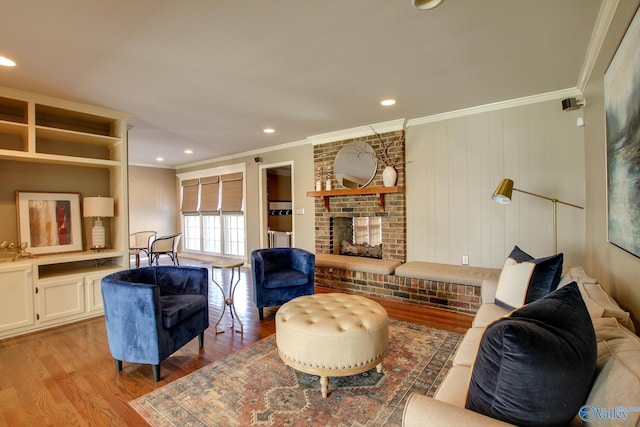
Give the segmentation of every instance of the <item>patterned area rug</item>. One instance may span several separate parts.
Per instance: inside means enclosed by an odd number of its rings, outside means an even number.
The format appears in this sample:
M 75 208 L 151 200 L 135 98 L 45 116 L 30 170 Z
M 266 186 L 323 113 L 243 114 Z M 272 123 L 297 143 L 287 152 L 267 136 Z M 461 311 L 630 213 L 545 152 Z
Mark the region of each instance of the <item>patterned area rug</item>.
M 329 377 L 329 396 L 325 399 L 320 395 L 319 377 L 298 372 L 287 366 L 279 359 L 273 335 L 247 347 L 224 359 L 203 367 L 197 371 L 130 402 L 131 406 L 152 426 L 321 426 L 400 426 L 405 402 L 411 392 L 416 392 L 431 396 L 439 386 L 451 364 L 452 355 L 461 338 L 460 334 L 391 319 L 389 327 L 389 344 L 383 364 L 383 374 L 378 374 L 375 370 L 348 377 Z

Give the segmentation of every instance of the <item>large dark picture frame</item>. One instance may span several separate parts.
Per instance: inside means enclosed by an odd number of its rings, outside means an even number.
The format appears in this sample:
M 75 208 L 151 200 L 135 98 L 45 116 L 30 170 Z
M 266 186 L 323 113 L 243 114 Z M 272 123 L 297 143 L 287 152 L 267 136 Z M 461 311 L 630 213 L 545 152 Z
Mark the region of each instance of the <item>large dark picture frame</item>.
M 607 204 L 608 238 L 609 242 L 640 258 L 640 12 L 637 11 L 620 44 L 604 76 L 604 86 L 606 121 L 607 191 Z

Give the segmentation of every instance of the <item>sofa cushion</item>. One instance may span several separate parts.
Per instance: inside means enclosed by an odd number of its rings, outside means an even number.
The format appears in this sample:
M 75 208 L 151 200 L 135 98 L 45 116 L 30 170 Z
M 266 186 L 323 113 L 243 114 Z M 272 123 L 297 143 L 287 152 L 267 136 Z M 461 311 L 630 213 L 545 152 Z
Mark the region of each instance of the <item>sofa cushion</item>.
M 454 357 L 453 364 L 456 365 L 472 366 L 476 357 L 482 336 L 484 333 L 485 328 L 479 328 L 473 327 L 468 329 L 457 349 Z
M 511 310 L 508 310 L 495 304 L 488 304 L 486 303 L 481 305 L 476 314 L 472 323 L 473 328 L 486 328 L 490 324 L 499 319 L 509 314 Z
M 444 380 L 433 397 L 441 401 L 462 408 L 465 406 L 465 402 L 467 398 L 467 393 L 471 376 L 472 370 L 471 366 L 458 365 L 452 366 Z
M 536 300 L 555 290 L 561 278 L 563 259 L 563 253 L 543 258 L 535 259 L 523 251 L 516 245 L 505 262 L 499 280 L 495 298 L 495 303 L 507 309 L 513 309 Z
M 176 295 L 160 296 L 160 306 L 162 318 L 162 323 L 164 328 L 169 329 L 177 325 L 194 314 L 206 308 L 207 306 L 207 298 L 202 295 Z
M 513 312 L 509 317 L 501 319 L 488 326 L 482 338 L 473 369 L 465 408 L 517 425 L 565 425 L 573 419 L 584 402 L 589 390 L 596 363 L 596 339 L 590 317 L 576 284 L 566 286 Z
M 634 332 L 635 328 L 629 312 L 622 309 L 602 288 L 598 283 L 594 284 L 586 283 L 581 285 L 580 286 L 580 290 L 586 303 L 592 318 L 599 317 L 611 317 L 615 318 L 624 326 L 628 329 Z
M 579 288 L 592 319 L 604 317 L 613 317 L 617 319 L 621 325 L 635 333 L 635 328 L 629 312 L 622 309 L 615 300 L 611 298 L 597 282 L 597 280 L 588 276 L 582 267 L 571 267 L 567 273 L 562 276 L 560 283 L 557 287 L 561 287 L 573 281 L 577 282 Z
M 580 412 L 581 418 L 590 426 L 631 425 L 635 426 L 640 424 L 640 411 L 630 411 L 626 413 L 619 411 L 613 413 L 623 418 L 612 419 L 599 415 L 599 410 L 604 410 L 607 417 L 610 413 L 608 408 L 637 408 L 640 401 L 640 338 L 624 327 L 614 318 L 601 318 L 592 320 L 596 332 L 598 352 L 595 379 L 585 403 Z

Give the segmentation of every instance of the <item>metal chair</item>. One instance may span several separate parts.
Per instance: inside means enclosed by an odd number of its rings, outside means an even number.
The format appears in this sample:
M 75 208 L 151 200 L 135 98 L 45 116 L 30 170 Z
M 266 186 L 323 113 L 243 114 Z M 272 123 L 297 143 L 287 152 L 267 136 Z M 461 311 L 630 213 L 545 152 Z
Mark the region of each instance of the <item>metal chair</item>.
M 178 252 L 179 243 L 182 233 L 178 233 L 173 235 L 157 237 L 151 244 L 149 256 L 149 264 L 152 265 L 154 261 L 159 265 L 159 257 L 162 255 L 168 255 L 171 259 L 174 265 L 179 265 Z
M 130 255 L 135 255 L 136 263 L 136 268 L 140 267 L 140 253 L 144 252 L 149 260 L 149 263 L 151 263 L 150 252 L 152 242 L 154 241 L 157 234 L 157 231 L 143 231 L 130 234 L 129 247 L 129 251 Z

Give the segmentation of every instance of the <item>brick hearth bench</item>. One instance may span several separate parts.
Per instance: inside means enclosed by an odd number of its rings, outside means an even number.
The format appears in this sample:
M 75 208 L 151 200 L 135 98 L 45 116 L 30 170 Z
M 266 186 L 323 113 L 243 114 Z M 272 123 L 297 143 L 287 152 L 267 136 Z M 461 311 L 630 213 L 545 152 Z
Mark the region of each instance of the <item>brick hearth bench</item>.
M 399 261 L 360 257 L 344 255 L 324 254 L 316 254 L 315 263 L 316 266 L 363 272 L 377 274 L 393 274 L 397 267 L 401 265 Z
M 471 314 L 475 314 L 481 303 L 481 289 L 483 280 L 499 280 L 500 269 L 494 269 L 413 261 L 404 264 L 397 261 L 328 254 L 316 254 L 316 285 L 358 294 L 437 307 Z
M 422 279 L 433 281 L 452 283 L 481 287 L 484 280 L 498 280 L 501 269 L 495 269 L 444 264 L 415 261 L 411 261 L 398 266 L 395 271 L 395 275 L 403 277 Z

